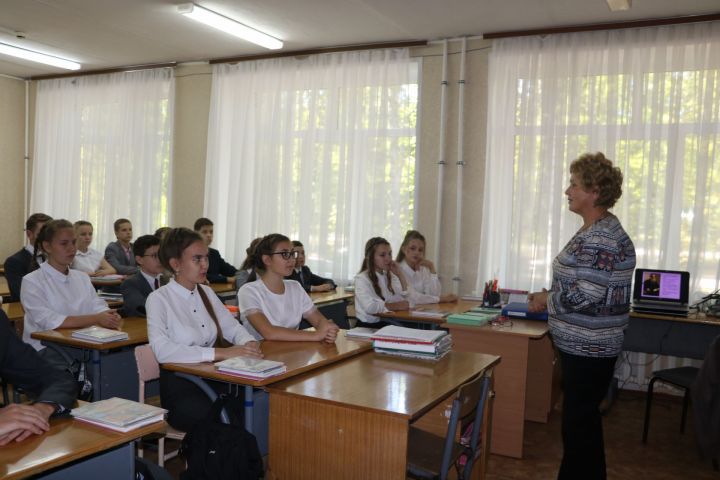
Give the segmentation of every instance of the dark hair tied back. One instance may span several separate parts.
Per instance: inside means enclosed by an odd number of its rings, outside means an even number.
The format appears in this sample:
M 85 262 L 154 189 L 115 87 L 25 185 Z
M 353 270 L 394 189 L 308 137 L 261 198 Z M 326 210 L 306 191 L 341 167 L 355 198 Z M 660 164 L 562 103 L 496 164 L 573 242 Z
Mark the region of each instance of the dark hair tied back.
M 179 228 L 174 228 L 167 232 L 160 243 L 159 256 L 160 261 L 164 268 L 170 271 L 174 271 L 170 264 L 170 259 L 175 258 L 180 259 L 184 250 L 197 241 L 204 242 L 199 233 L 184 227 Z
M 36 238 L 34 246 L 34 253 L 31 264 L 31 269 L 35 271 L 39 266 L 38 258 L 44 258 L 43 254 L 44 252 L 42 248 L 43 242 L 51 242 L 59 231 L 65 229 L 73 229 L 73 224 L 67 220 L 62 219 L 61 219 L 47 221 L 40 230 Z
M 272 254 L 275 250 L 277 244 L 283 242 L 290 242 L 290 240 L 287 236 L 277 233 L 273 233 L 262 238 L 255 248 L 253 255 L 255 268 L 263 271 L 266 269 L 262 259 L 263 256 Z

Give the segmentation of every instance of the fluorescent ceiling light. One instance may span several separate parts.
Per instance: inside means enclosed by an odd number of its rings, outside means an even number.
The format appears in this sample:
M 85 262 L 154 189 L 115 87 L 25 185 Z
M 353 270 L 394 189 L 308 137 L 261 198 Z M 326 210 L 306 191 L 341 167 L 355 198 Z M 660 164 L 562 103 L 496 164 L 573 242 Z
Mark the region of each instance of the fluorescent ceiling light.
M 622 11 L 629 10 L 632 5 L 632 0 L 606 0 L 609 8 L 612 11 Z
M 70 70 L 78 70 L 82 67 L 80 64 L 72 61 L 46 54 L 2 43 L 0 43 L 0 54 L 8 55 L 30 61 L 44 64 Z
M 191 3 L 178 5 L 178 11 L 184 15 L 197 21 L 243 39 L 272 50 L 283 48 L 283 42 L 271 36 L 238 22 L 215 12 Z

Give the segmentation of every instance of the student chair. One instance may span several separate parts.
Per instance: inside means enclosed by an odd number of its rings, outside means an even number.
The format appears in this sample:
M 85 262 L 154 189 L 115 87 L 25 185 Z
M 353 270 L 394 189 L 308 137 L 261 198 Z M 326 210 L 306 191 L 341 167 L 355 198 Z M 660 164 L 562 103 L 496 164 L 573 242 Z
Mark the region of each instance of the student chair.
M 684 390 L 683 404 L 681 422 L 680 432 L 684 433 L 691 386 L 694 382 L 699 372 L 699 368 L 690 366 L 665 369 L 654 371 L 648 386 L 646 398 L 646 406 L 644 424 L 642 439 L 642 443 L 647 443 L 651 407 L 653 395 L 654 384 L 657 381 L 673 385 Z
M 490 391 L 490 378 L 484 375 L 480 375 L 460 387 L 453 401 L 446 437 L 444 438 L 411 426 L 408 442 L 408 462 L 407 473 L 410 478 L 421 479 L 435 479 L 444 480 L 448 477 L 451 467 L 455 465 L 458 480 L 469 479 L 474 465 L 481 455 L 481 443 L 489 440 L 480 438 L 483 422 L 489 399 L 492 395 Z M 457 441 L 460 426 L 459 442 Z
M 137 346 L 134 351 L 137 366 L 139 381 L 139 403 L 145 403 L 145 383 L 152 380 L 158 379 L 160 375 L 159 365 L 149 344 Z M 169 438 L 175 440 L 183 440 L 185 433 L 174 429 L 168 424 L 166 434 L 158 439 L 158 466 L 163 467 L 165 461 L 177 456 L 180 450 L 175 450 L 171 452 L 165 453 L 165 438 Z M 138 445 L 138 457 L 143 458 L 144 448 L 141 440 Z

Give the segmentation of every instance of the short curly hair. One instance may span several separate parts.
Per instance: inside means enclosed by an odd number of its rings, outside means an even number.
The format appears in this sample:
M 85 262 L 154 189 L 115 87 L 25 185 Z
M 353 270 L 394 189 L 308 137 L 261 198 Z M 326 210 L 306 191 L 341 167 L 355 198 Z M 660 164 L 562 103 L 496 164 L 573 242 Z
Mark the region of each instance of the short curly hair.
M 595 203 L 595 207 L 602 207 L 609 208 L 613 207 L 622 194 L 622 189 L 623 175 L 619 168 L 613 166 L 613 162 L 605 157 L 603 153 L 599 152 L 595 153 L 586 153 L 580 156 L 570 164 L 570 174 L 576 174 L 584 189 L 589 190 L 597 188 L 599 195 Z

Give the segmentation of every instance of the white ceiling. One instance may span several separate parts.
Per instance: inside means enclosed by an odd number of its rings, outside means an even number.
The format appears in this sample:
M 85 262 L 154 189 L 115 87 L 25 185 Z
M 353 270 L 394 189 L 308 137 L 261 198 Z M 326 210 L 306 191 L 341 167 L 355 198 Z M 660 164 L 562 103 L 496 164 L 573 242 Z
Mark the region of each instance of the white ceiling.
M 632 10 L 625 12 L 610 12 L 605 0 L 196 0 L 196 3 L 243 22 L 283 40 L 287 51 L 319 47 L 404 40 L 428 40 L 500 31 L 714 13 L 720 11 L 720 0 L 634 0 Z M 40 50 L 80 62 L 84 70 L 172 61 L 183 62 L 233 56 L 260 54 L 269 51 L 192 21 L 177 13 L 176 8 L 184 0 L 0 0 L 0 41 Z M 0 55 L 0 74 L 23 77 L 67 72 Z M 18 30 L 27 34 L 24 40 L 17 40 L 12 32 Z

